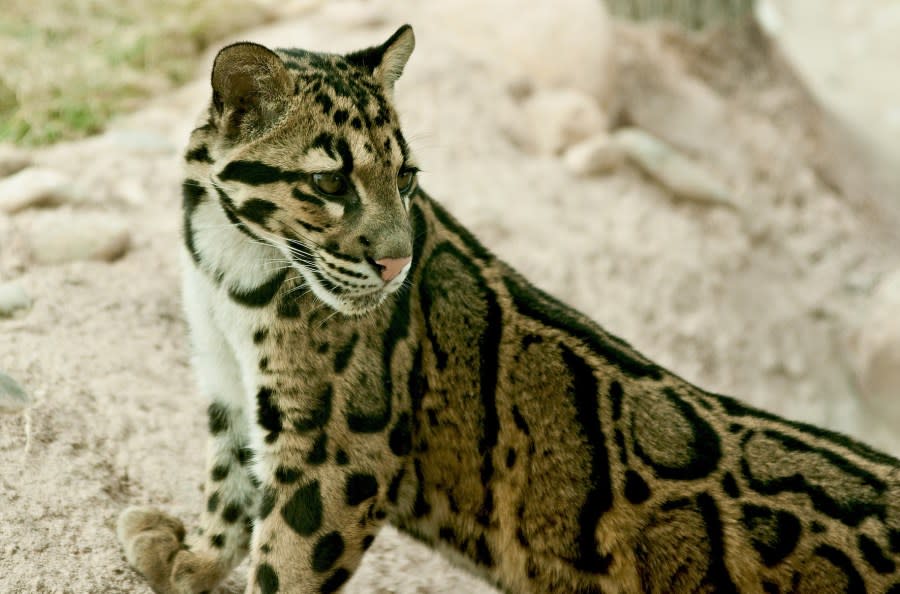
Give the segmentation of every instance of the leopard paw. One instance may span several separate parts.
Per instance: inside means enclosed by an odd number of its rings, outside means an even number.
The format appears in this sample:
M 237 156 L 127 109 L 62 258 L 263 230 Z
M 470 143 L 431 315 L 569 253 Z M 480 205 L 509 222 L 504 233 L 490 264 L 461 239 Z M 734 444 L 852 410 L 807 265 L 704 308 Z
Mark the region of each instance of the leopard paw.
M 185 530 L 183 524 L 177 519 L 155 509 L 146 507 L 132 507 L 123 511 L 118 520 L 117 534 L 129 563 L 145 577 L 156 593 L 163 594 L 197 594 L 213 590 L 225 572 L 214 556 L 188 550 L 185 540 Z

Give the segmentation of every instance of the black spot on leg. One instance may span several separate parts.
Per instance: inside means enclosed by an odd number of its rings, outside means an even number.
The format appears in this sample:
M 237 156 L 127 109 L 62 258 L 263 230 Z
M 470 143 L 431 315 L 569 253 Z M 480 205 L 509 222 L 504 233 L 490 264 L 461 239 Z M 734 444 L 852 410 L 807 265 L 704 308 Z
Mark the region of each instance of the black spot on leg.
M 272 443 L 276 441 L 283 427 L 282 422 L 281 413 L 277 406 L 273 405 L 272 398 L 273 394 L 271 388 L 263 387 L 259 389 L 257 396 L 258 409 L 257 412 L 258 424 L 269 432 L 265 437 L 266 443 Z
M 292 496 L 281 509 L 281 515 L 288 525 L 296 532 L 302 536 L 309 536 L 319 529 L 322 523 L 323 507 L 319 482 L 315 480 L 298 488 Z
M 316 438 L 310 451 L 305 458 L 305 462 L 312 465 L 318 465 L 324 463 L 327 458 L 327 433 L 321 432 Z
M 232 524 L 236 522 L 240 516 L 242 511 L 242 507 L 236 503 L 228 503 L 224 508 L 222 512 L 222 516 L 223 520 L 227 523 Z
M 211 477 L 213 481 L 220 481 L 224 480 L 227 476 L 230 469 L 229 465 L 225 464 L 223 465 L 218 465 L 214 466 L 211 472 Z
M 348 505 L 356 506 L 377 494 L 378 486 L 376 478 L 370 474 L 354 473 L 349 476 L 346 483 L 346 501 Z
M 216 491 L 208 498 L 207 503 L 207 511 L 210 513 L 214 513 L 218 507 L 220 498 L 220 495 L 218 491 Z
M 361 542 L 361 547 L 363 551 L 367 550 L 371 545 L 374 542 L 375 536 L 370 534 L 364 537 Z
M 210 542 L 211 546 L 215 547 L 220 549 L 224 547 L 225 543 L 225 534 L 217 534 L 210 537 Z
M 297 481 L 302 475 L 302 471 L 296 468 L 291 467 L 279 466 L 275 472 L 275 477 L 278 482 L 282 484 L 291 484 Z
M 232 453 L 233 457 L 237 460 L 240 466 L 245 466 L 249 460 L 253 453 L 252 449 L 243 445 L 242 447 L 236 447 L 232 449 Z
M 337 591 L 349 578 L 350 574 L 348 570 L 344 568 L 339 568 L 320 586 L 320 594 L 330 594 Z
M 342 449 L 338 449 L 335 455 L 335 461 L 338 465 L 343 466 L 349 464 L 349 458 L 346 452 Z
M 269 361 L 268 357 L 265 356 L 260 359 L 259 364 L 259 370 L 261 371 L 265 371 L 268 369 Z
M 311 431 L 315 429 L 322 428 L 328 421 L 331 415 L 333 391 L 331 384 L 325 384 L 316 395 L 312 408 L 307 416 L 294 420 L 293 424 L 296 430 L 302 433 Z
M 260 328 L 254 332 L 253 336 L 253 340 L 254 344 L 259 344 L 265 340 L 269 333 L 268 328 Z
M 212 435 L 216 435 L 228 429 L 228 410 L 222 403 L 216 402 L 212 402 L 208 408 L 208 421 L 209 431 Z
M 336 531 L 332 531 L 319 538 L 314 547 L 312 555 L 312 567 L 315 572 L 319 573 L 323 573 L 331 569 L 343 553 L 345 548 L 344 541 L 340 534 Z
M 259 519 L 265 519 L 270 514 L 274 507 L 276 500 L 276 492 L 274 488 L 270 487 L 266 487 L 263 491 L 261 496 L 259 508 Z
M 266 563 L 262 563 L 257 567 L 256 580 L 257 584 L 260 588 L 261 594 L 276 594 L 279 589 L 279 579 L 275 571 L 272 566 Z

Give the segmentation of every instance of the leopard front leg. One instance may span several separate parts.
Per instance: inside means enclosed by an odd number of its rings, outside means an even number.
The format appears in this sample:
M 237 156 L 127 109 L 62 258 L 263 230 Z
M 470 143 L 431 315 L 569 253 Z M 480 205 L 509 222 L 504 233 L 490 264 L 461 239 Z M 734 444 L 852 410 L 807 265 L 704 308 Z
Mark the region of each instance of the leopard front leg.
M 257 522 L 253 536 L 248 594 L 299 593 L 327 593 L 339 591 L 351 576 L 385 520 L 389 477 L 402 465 L 402 459 L 382 454 L 387 448 L 386 438 L 382 433 L 365 436 L 335 434 L 332 440 L 324 429 L 307 434 L 291 431 L 283 432 L 275 445 L 266 449 L 262 466 L 267 467 Z
M 205 503 L 199 527 L 188 535 L 179 520 L 153 508 L 135 507 L 127 509 L 120 515 L 117 532 L 129 563 L 146 578 L 155 591 L 164 594 L 195 594 L 212 590 L 247 554 L 258 492 L 256 480 L 250 473 L 249 422 L 244 390 L 235 357 L 205 309 L 188 305 L 187 312 L 191 322 L 195 354 L 194 363 L 200 391 L 211 400 L 208 410 L 209 433 L 206 458 Z
M 254 480 L 247 470 L 251 453 L 246 444 L 245 431 L 241 431 L 241 425 L 245 424 L 241 411 L 236 411 L 221 402 L 213 402 L 209 408 L 209 422 L 211 434 L 209 439 L 205 488 L 205 506 L 198 529 L 187 535 L 180 521 L 154 508 L 135 507 L 125 510 L 119 518 L 118 535 L 130 564 L 146 577 L 155 591 L 166 594 L 195 594 L 212 590 L 248 553 L 252 518 L 255 514 L 256 490 Z

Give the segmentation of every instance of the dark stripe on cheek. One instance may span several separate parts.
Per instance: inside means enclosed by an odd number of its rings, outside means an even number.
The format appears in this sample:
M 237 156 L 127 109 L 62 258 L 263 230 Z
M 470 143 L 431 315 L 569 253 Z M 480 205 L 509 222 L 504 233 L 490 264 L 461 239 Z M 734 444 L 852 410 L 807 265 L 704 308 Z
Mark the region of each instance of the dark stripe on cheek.
M 207 145 L 203 144 L 187 152 L 185 159 L 190 162 L 191 161 L 211 163 L 214 162 L 208 151 Z
M 262 241 L 262 239 L 249 230 L 237 215 L 235 205 L 231 197 L 216 185 L 216 189 L 220 199 L 219 203 L 229 221 L 240 231 L 249 237 L 257 241 Z
M 269 304 L 275 296 L 286 278 L 288 270 L 284 269 L 273 276 L 272 278 L 261 285 L 250 289 L 246 289 L 231 287 L 228 292 L 230 298 L 244 306 L 256 308 L 263 307 Z
M 293 188 L 292 193 L 293 197 L 303 202 L 309 203 L 315 206 L 320 207 L 325 207 L 325 202 L 321 199 L 311 194 L 306 193 L 302 191 L 297 188 Z
M 195 245 L 192 221 L 192 217 L 196 209 L 205 199 L 206 191 L 197 181 L 190 179 L 186 179 L 182 185 L 182 189 L 183 199 L 182 203 L 183 211 L 183 232 L 185 245 L 191 255 L 194 262 L 199 265 L 201 262 L 201 257 Z
M 273 202 L 258 198 L 251 198 L 242 204 L 237 212 L 239 216 L 252 222 L 262 227 L 267 228 L 268 219 L 272 213 L 279 209 Z

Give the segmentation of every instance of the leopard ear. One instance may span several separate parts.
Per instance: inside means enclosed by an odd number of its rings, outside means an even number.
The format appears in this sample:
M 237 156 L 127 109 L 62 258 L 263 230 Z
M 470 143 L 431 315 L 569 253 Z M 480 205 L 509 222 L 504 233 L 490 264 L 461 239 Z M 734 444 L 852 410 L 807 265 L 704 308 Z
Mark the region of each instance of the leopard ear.
M 415 46 L 415 37 L 411 26 L 406 24 L 401 27 L 382 45 L 354 52 L 345 56 L 348 61 L 371 72 L 376 79 L 380 81 L 388 92 L 392 93 L 394 84 L 399 78 Z
M 232 140 L 242 137 L 250 137 L 267 129 L 282 116 L 287 108 L 292 89 L 292 79 L 282 60 L 275 53 L 261 45 L 248 42 L 241 42 L 223 48 L 216 56 L 212 71 L 213 107 L 220 119 L 225 136 Z

